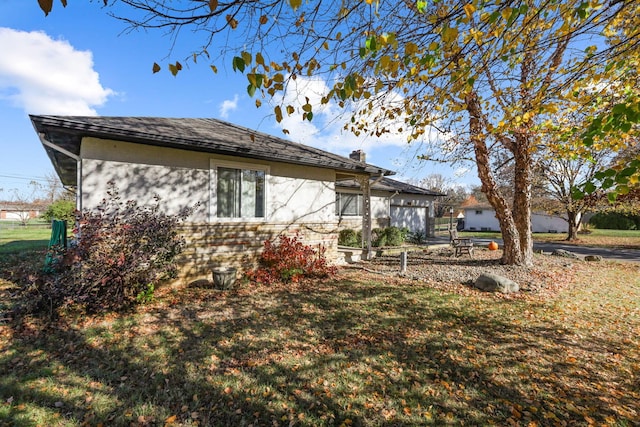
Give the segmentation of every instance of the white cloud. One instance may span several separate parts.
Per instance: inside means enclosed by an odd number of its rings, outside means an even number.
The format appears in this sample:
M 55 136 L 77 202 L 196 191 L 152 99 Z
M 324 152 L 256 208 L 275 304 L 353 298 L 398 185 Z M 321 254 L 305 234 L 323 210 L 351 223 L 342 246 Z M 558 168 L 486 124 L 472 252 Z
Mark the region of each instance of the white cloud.
M 238 107 L 238 100 L 239 98 L 237 94 L 236 94 L 233 99 L 234 100 L 225 100 L 220 104 L 219 113 L 222 118 L 227 119 L 229 118 L 229 113 L 236 110 Z
M 91 51 L 78 51 L 66 41 L 53 39 L 43 32 L 26 32 L 0 27 L 0 46 L 4 46 L 0 55 L 0 100 L 6 99 L 14 106 L 32 114 L 87 115 L 96 115 L 95 107 L 103 105 L 114 92 L 100 84 L 99 75 L 93 68 L 93 59 Z

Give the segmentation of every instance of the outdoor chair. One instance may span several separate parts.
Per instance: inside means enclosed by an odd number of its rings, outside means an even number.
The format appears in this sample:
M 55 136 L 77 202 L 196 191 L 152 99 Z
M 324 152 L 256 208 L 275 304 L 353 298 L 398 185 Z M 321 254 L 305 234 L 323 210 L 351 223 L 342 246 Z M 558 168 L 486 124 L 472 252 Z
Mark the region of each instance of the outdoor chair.
M 470 238 L 461 238 L 459 237 L 456 229 L 449 230 L 450 238 L 451 245 L 453 246 L 455 256 L 458 257 L 464 254 L 468 254 L 471 258 L 473 256 L 473 252 L 474 244 Z

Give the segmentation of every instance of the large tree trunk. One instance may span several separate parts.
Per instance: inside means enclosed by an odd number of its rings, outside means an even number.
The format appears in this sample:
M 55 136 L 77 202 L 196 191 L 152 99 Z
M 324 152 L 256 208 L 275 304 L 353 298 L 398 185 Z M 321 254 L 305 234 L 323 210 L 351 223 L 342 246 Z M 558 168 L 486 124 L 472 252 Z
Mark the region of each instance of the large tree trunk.
M 533 266 L 533 243 L 531 227 L 531 206 L 532 166 L 533 160 L 531 157 L 529 140 L 526 135 L 520 135 L 515 138 L 514 154 L 515 166 L 513 208 L 513 213 L 515 224 L 519 232 L 521 257 L 520 258 L 520 265 Z
M 578 225 L 577 220 L 578 216 L 578 212 L 571 210 L 567 210 L 568 232 L 568 236 L 566 240 L 569 241 L 577 240 Z
M 470 93 L 466 100 L 466 107 L 470 117 L 470 133 L 476 157 L 478 175 L 482 183 L 482 190 L 495 211 L 501 229 L 503 240 L 503 256 L 501 260 L 502 264 L 517 265 L 523 264 L 523 257 L 519 232 L 515 222 L 513 214 L 508 202 L 501 193 L 490 169 L 490 158 L 485 136 L 483 136 L 480 107 L 475 93 Z

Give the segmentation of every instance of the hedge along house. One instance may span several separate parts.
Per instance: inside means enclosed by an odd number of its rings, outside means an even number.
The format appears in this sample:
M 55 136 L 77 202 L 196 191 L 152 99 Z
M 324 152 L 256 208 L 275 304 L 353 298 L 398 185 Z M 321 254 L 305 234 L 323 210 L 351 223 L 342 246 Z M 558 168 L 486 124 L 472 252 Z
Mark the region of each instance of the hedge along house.
M 382 168 L 214 119 L 122 117 L 34 116 L 30 119 L 63 184 L 76 189 L 78 210 L 95 208 L 105 198 L 109 181 L 114 181 L 123 200 L 136 200 L 140 205 L 151 204 L 156 194 L 160 197 L 163 211 L 172 214 L 187 206 L 200 205 L 181 230 L 188 243 L 181 260 L 183 281 L 207 277 L 214 266 L 234 266 L 246 269 L 254 265 L 265 240 L 272 239 L 282 233 L 290 234 L 299 233 L 306 244 L 326 246 L 328 259 L 337 259 L 337 241 L 339 218 L 335 213 L 336 181 L 353 180 L 359 183 L 363 198 L 362 228 L 370 249 L 371 219 L 371 196 L 370 183 L 394 172 Z

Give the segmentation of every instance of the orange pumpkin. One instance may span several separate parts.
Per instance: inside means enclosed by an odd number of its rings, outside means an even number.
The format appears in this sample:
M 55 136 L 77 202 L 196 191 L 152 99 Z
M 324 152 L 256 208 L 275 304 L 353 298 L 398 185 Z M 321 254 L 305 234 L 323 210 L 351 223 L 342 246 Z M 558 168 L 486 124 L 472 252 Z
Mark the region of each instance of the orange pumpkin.
M 491 241 L 488 245 L 488 249 L 493 251 L 498 249 L 499 246 L 498 245 L 495 241 Z

